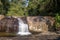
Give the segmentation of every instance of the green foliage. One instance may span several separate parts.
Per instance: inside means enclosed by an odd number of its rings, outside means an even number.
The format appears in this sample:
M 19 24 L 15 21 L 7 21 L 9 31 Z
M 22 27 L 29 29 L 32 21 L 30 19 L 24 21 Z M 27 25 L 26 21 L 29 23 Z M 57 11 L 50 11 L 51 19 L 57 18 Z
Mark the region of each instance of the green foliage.
M 0 15 L 2 13 L 3 7 L 1 1 L 0 2 Z
M 24 12 L 25 14 L 24 9 L 23 7 L 22 9 L 22 4 L 20 2 L 16 3 L 18 2 L 11 2 L 10 5 L 10 7 L 7 15 L 10 16 L 24 16 Z
M 55 28 L 60 27 L 60 17 L 58 12 L 55 17 L 56 22 L 55 26 L 57 27 Z
M 28 14 L 31 15 L 49 15 L 47 14 L 46 14 L 48 9 L 46 8 L 47 6 L 50 2 L 50 0 L 33 0 L 29 2 L 28 10 Z
M 0 14 L 6 15 L 9 7 L 9 1 L 7 0 L 0 0 Z
M 43 15 L 48 16 L 55 16 L 55 13 L 59 11 L 59 8 L 60 10 L 58 3 L 59 5 L 59 0 L 30 0 L 28 8 L 28 14 L 31 15 L 40 15 L 45 16 Z M 57 8 L 58 8 L 58 9 L 57 10 Z
M 26 8 L 23 8 L 21 1 L 14 1 L 10 3 L 10 7 L 8 13 L 5 15 L 12 16 L 27 16 L 28 15 L 26 11 Z
M 16 16 L 25 16 L 23 15 L 28 16 L 41 16 L 39 15 L 43 16 L 46 15 L 44 16 L 49 16 L 47 15 L 52 16 L 50 15 L 54 16 L 56 12 L 58 12 L 60 9 L 60 5 L 59 7 L 60 3 L 59 5 L 60 1 L 58 0 L 29 0 L 29 4 L 27 8 L 25 6 L 25 2 L 21 0 L 12 0 L 10 3 L 9 0 L 0 0 L 0 14 L 8 15 L 13 16 L 13 15 Z M 53 13 L 54 13 L 54 14 L 53 15 Z

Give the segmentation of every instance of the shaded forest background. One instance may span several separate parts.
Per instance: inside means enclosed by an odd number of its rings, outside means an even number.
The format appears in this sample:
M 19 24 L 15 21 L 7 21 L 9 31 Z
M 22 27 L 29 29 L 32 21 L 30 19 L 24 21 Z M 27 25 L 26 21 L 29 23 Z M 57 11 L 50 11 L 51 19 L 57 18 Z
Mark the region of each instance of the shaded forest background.
M 54 16 L 58 13 L 60 16 L 60 0 L 29 0 L 29 4 L 28 7 L 25 7 L 25 1 L 19 0 L 11 0 L 13 1 L 5 0 L 0 0 L 0 14 L 10 16 Z

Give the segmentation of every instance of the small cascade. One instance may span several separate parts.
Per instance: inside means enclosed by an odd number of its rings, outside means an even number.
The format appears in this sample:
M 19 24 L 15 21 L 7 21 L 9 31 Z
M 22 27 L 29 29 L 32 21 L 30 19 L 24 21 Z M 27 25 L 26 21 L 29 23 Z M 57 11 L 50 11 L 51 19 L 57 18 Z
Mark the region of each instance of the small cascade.
M 17 34 L 22 35 L 30 35 L 31 34 L 28 29 L 28 24 L 26 24 L 19 18 L 18 17 L 19 25 L 19 30 Z

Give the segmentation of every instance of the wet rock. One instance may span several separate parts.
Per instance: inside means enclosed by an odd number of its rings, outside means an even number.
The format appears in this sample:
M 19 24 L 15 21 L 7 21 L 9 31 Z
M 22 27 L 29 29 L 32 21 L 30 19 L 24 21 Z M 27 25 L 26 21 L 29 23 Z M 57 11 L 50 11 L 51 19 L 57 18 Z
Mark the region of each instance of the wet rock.
M 34 17 L 27 17 L 28 24 L 29 26 L 29 30 L 32 32 L 37 32 L 35 33 L 44 32 L 48 32 L 48 30 L 52 25 L 53 27 L 54 21 L 55 20 L 51 17 L 45 17 L 41 16 L 38 16 Z
M 43 18 L 48 19 L 47 23 L 48 25 L 48 31 L 51 31 L 52 32 L 56 30 L 54 25 L 55 23 L 55 19 L 53 17 L 47 16 Z
M 0 40 L 60 40 L 60 35 L 33 35 L 31 36 L 22 36 L 10 37 L 0 37 Z
M 27 24 L 27 20 L 26 17 L 20 16 L 11 16 L 15 18 L 19 18 L 26 24 Z
M 7 17 L 3 18 L 0 22 L 0 32 L 3 32 L 14 33 L 18 32 L 18 20 L 16 18 L 10 17 Z

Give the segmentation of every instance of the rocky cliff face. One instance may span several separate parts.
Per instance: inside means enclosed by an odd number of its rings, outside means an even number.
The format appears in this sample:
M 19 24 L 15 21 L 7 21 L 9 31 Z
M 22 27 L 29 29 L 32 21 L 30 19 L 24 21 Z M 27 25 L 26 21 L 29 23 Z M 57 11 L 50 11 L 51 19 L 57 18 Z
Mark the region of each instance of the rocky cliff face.
M 41 32 L 47 32 L 51 30 L 54 25 L 55 20 L 54 19 L 53 17 L 46 16 L 42 17 L 44 16 L 32 16 L 28 17 L 20 17 L 18 18 L 22 19 L 23 22 L 28 24 L 29 26 L 29 31 L 32 32 L 40 33 Z M 18 21 L 17 18 L 19 17 L 14 17 L 16 18 L 12 17 L 8 16 L 10 17 L 1 16 L 3 17 L 0 16 L 1 20 L 0 21 L 0 32 L 8 32 L 13 33 L 11 32 L 15 33 L 16 32 L 17 34 L 18 30 Z

